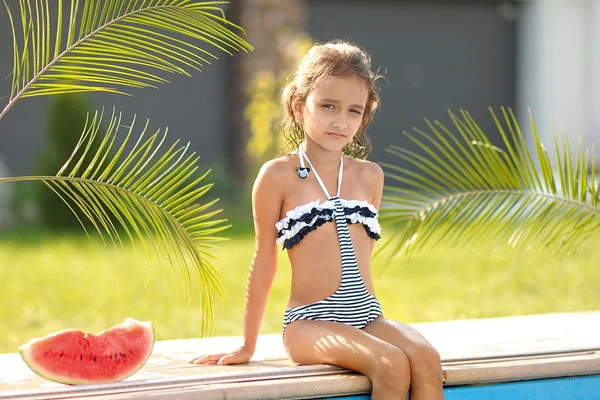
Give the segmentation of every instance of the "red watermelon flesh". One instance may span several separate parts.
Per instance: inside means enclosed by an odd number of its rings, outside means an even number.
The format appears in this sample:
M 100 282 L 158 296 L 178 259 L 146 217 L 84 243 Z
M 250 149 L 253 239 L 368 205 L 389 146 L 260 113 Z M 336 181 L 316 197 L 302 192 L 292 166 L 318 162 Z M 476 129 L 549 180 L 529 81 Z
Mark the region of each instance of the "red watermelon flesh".
M 124 322 L 115 326 L 96 335 L 72 329 L 60 331 L 40 338 L 33 339 L 19 349 L 22 358 L 32 371 L 45 378 L 56 382 L 74 385 L 81 384 L 113 382 L 120 381 L 137 372 L 146 362 L 152 351 L 154 343 L 154 332 L 151 322 L 142 322 L 127 318 Z

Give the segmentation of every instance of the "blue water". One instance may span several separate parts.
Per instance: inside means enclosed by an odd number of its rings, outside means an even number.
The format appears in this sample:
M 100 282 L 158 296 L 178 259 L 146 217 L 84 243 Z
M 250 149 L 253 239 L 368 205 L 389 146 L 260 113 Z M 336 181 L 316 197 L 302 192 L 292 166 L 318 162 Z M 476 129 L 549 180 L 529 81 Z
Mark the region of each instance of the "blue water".
M 467 386 L 449 387 L 444 389 L 445 400 L 568 400 L 600 400 L 600 375 L 566 378 L 545 379 L 503 383 L 478 386 Z M 352 396 L 331 397 L 336 400 L 369 400 L 371 395 L 356 395 Z

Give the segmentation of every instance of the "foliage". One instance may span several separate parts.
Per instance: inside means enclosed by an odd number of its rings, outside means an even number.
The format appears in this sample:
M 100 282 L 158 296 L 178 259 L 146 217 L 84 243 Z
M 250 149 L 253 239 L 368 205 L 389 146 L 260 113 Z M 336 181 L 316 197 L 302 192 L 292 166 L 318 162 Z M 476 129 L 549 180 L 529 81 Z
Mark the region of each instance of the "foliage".
M 537 162 L 533 161 L 515 117 L 503 110 L 505 128 L 493 114 L 507 149 L 503 151 L 493 146 L 469 114 L 462 111 L 462 119 L 450 113 L 459 137 L 440 124 L 427 122 L 432 134 L 416 129 L 416 134 L 404 133 L 426 153 L 427 157 L 399 147 L 389 148 L 391 153 L 412 164 L 413 170 L 391 164 L 384 165 L 388 177 L 403 186 L 387 186 L 381 217 L 392 227 L 407 226 L 390 242 L 394 254 L 411 255 L 415 250 L 466 243 L 476 247 L 485 240 L 504 244 L 510 249 L 552 249 L 558 252 L 572 249 L 600 229 L 599 209 L 600 197 L 593 156 L 580 147 L 573 163 L 568 145 L 561 152 L 556 142 L 557 165 L 553 165 L 532 124 Z M 71 1 L 68 13 L 64 9 L 65 1 L 19 0 L 19 12 L 14 14 L 5 0 L 10 19 L 14 44 L 11 94 L 7 105 L 0 113 L 0 120 L 20 98 L 97 91 L 124 94 L 135 88 L 153 87 L 168 81 L 158 74 L 175 73 L 189 75 L 189 69 L 199 69 L 217 56 L 198 46 L 202 44 L 226 53 L 252 50 L 251 46 L 230 29 L 240 28 L 227 21 L 218 6 L 222 2 L 199 2 L 187 0 L 103 0 Z M 135 121 L 128 125 L 121 124 L 122 116 L 113 112 L 104 135 L 99 127 L 103 116 L 88 117 L 83 135 L 72 155 L 55 176 L 0 178 L 0 182 L 42 181 L 65 201 L 81 220 L 87 218 L 105 241 L 123 245 L 122 235 L 143 246 L 151 260 L 165 260 L 187 280 L 189 289 L 193 273 L 199 276 L 204 328 L 209 324 L 213 290 L 219 289 L 217 273 L 208 260 L 213 257 L 215 234 L 224 228 L 222 220 L 213 220 L 220 210 L 209 210 L 215 202 L 197 203 L 212 185 L 208 184 L 192 189 L 189 183 L 199 184 L 207 174 L 192 179 L 197 170 L 197 156 L 186 155 L 189 145 L 177 148 L 177 142 L 159 156 L 166 134 L 158 132 L 143 140 L 148 123 L 137 140 L 133 138 Z M 254 125 L 256 139 L 250 142 L 258 161 L 271 141 L 264 139 L 273 130 L 272 117 L 275 80 L 265 80 L 269 84 L 256 86 L 257 94 L 252 100 L 267 106 L 249 105 L 251 118 L 267 117 L 269 122 Z M 52 22 L 50 4 L 57 4 L 56 26 Z M 118 131 L 127 130 L 123 144 L 119 146 Z M 102 137 L 98 152 L 92 149 L 97 137 Z
M 280 90 L 280 85 L 276 78 L 274 72 L 263 70 L 255 74 L 252 78 L 249 87 L 250 100 L 245 110 L 245 117 L 248 121 L 250 126 L 251 137 L 247 145 L 247 151 L 257 163 L 261 163 L 267 160 L 268 157 L 276 153 L 277 145 L 277 138 L 281 136 L 275 132 L 275 128 L 278 118 L 279 102 L 276 100 Z
M 252 77 L 247 90 L 249 97 L 249 101 L 244 111 L 244 115 L 249 124 L 250 134 L 246 149 L 252 161 L 252 168 L 257 172 L 262 164 L 270 159 L 283 145 L 283 136 L 278 128 L 280 101 L 279 97 L 283 88 L 293 79 L 293 75 L 289 76 L 274 66 L 274 68 L 268 70 L 264 69 L 257 72 Z M 280 65 L 282 70 L 290 70 L 296 66 L 302 56 L 309 48 L 311 41 L 309 35 L 303 32 L 295 35 L 284 36 L 285 43 L 278 46 L 288 50 L 281 55 Z
M 12 212 L 14 201 L 16 197 L 13 189 L 9 185 L 0 186 L 0 231 L 13 224 L 15 219 Z M 0 177 L 8 176 L 10 172 L 8 170 L 4 163 L 2 154 L 0 152 Z
M 388 186 L 381 212 L 382 219 L 392 227 L 401 224 L 406 227 L 386 244 L 393 246 L 393 254 L 409 256 L 413 251 L 445 245 L 456 246 L 468 244 L 472 248 L 478 248 L 482 242 L 494 241 L 498 247 L 510 251 L 526 251 L 541 252 L 552 249 L 561 255 L 571 251 L 584 241 L 600 231 L 600 185 L 595 169 L 594 150 L 585 149 L 579 144 L 574 161 L 566 135 L 561 150 L 555 133 L 555 164 L 551 163 L 550 153 L 540 141 L 532 117 L 531 122 L 536 160 L 527 147 L 523 134 L 512 111 L 503 109 L 504 126 L 492 110 L 491 113 L 505 145 L 506 151 L 494 146 L 469 113 L 462 110 L 461 118 L 450 112 L 450 116 L 458 134 L 453 133 L 439 122 L 426 121 L 431 133 L 415 128 L 415 133 L 403 133 L 423 151 L 424 155 L 396 146 L 390 147 L 389 152 L 410 164 L 415 170 L 384 163 L 388 178 L 402 186 Z
M 20 234 L 12 232 L 0 240 L 0 265 L 14 266 L 0 269 L 0 291 L 9 301 L 0 302 L 0 314 L 3 318 L 0 327 L 0 352 L 13 352 L 30 338 L 70 327 L 96 332 L 127 316 L 153 320 L 158 340 L 198 337 L 197 328 L 204 319 L 197 299 L 192 299 L 190 308 L 182 301 L 174 301 L 173 288 L 176 277 L 166 268 L 148 268 L 145 254 L 135 254 L 128 245 L 125 251 L 106 247 L 96 238 L 88 240 L 76 234 L 46 235 L 31 231 Z M 509 261 L 499 259 L 488 246 L 483 246 L 479 254 L 469 254 L 464 250 L 446 248 L 426 249 L 417 253 L 405 263 L 395 262 L 386 268 L 383 264 L 384 257 L 374 260 L 372 267 L 373 283 L 388 317 L 409 323 L 555 312 L 569 312 L 600 309 L 600 276 L 591 260 L 600 258 L 600 249 L 589 240 L 578 253 L 558 263 L 544 258 L 532 260 L 516 257 Z M 254 250 L 254 235 L 249 232 L 223 243 L 214 252 L 223 259 L 216 265 L 226 272 L 222 279 L 226 302 L 215 302 L 214 336 L 237 336 L 243 329 L 244 295 L 249 262 Z M 281 333 L 281 319 L 289 297 L 291 270 L 285 251 L 278 251 L 279 263 L 260 333 Z
M 176 73 L 189 75 L 188 69 L 198 69 L 217 56 L 198 46 L 203 44 L 231 55 L 235 51 L 249 51 L 253 48 L 229 28 L 240 29 L 225 18 L 218 1 L 201 2 L 186 0 L 151 0 L 142 2 L 127 0 L 71 0 L 68 16 L 63 9 L 66 2 L 57 2 L 56 26 L 52 20 L 49 0 L 19 0 L 19 18 L 13 15 L 5 0 L 12 28 L 14 49 L 11 94 L 7 105 L 0 113 L 0 120 L 20 98 L 96 91 L 124 94 L 133 88 L 153 87 L 167 81 L 156 73 Z M 137 139 L 133 139 L 135 119 L 129 124 L 122 123 L 122 115 L 113 111 L 104 134 L 100 128 L 104 111 L 86 119 L 84 131 L 69 159 L 54 176 L 0 178 L 0 182 L 41 181 L 65 202 L 86 230 L 82 220 L 88 219 L 104 240 L 123 245 L 122 236 L 126 236 L 134 243 L 140 243 L 151 260 L 167 261 L 187 282 L 186 295 L 191 286 L 193 274 L 198 276 L 203 316 L 202 333 L 206 332 L 212 321 L 212 290 L 220 292 L 217 272 L 208 260 L 213 257 L 214 241 L 222 239 L 213 235 L 224 229 L 223 219 L 212 219 L 221 211 L 210 209 L 216 201 L 200 204 L 199 199 L 213 186 L 209 183 L 196 187 L 207 175 L 203 174 L 189 181 L 198 168 L 195 153 L 186 155 L 189 145 L 177 148 L 177 141 L 165 151 L 161 150 L 167 134 L 159 131 L 143 140 L 148 127 L 148 122 Z M 124 128 L 127 132 L 123 140 L 119 134 Z
M 189 75 L 188 69 L 198 70 L 216 56 L 195 44 L 204 43 L 229 54 L 233 51 L 248 51 L 252 47 L 227 27 L 239 28 L 226 19 L 224 13 L 217 6 L 226 3 L 221 1 L 196 2 L 188 0 L 151 0 L 142 2 L 127 0 L 86 0 L 81 7 L 78 0 L 71 0 L 68 18 L 64 16 L 63 1 L 58 2 L 57 23 L 53 30 L 48 1 L 37 0 L 32 8 L 30 0 L 19 0 L 21 27 L 20 33 L 17 25 L 18 19 L 13 17 L 9 5 L 4 1 L 9 14 L 13 34 L 14 54 L 11 94 L 8 104 L 0 114 L 0 120 L 19 98 L 66 93 L 97 91 L 124 94 L 131 88 L 144 88 L 168 81 L 154 73 L 175 73 Z M 66 38 L 62 27 L 67 27 Z
M 41 153 L 37 158 L 37 175 L 44 176 L 55 175 L 72 153 L 80 138 L 82 129 L 86 123 L 86 114 L 91 108 L 90 103 L 84 93 L 68 93 L 58 95 L 51 100 L 48 115 L 47 140 Z M 37 207 L 37 215 L 44 226 L 50 229 L 68 229 L 79 228 L 80 224 L 75 216 L 61 199 L 43 185 L 36 184 L 33 188 L 35 192 L 34 200 Z M 84 160 L 86 166 L 92 159 L 92 155 L 98 151 L 101 141 L 101 137 L 97 135 Z M 80 149 L 75 156 L 80 157 L 84 149 Z

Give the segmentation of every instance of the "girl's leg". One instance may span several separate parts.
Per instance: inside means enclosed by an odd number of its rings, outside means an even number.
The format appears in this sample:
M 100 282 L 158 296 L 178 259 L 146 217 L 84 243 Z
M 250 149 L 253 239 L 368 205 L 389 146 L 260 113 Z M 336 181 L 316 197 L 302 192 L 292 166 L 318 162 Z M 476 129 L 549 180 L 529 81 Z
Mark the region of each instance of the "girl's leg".
M 438 353 L 424 337 L 413 328 L 405 324 L 395 321 L 386 319 L 381 316 L 365 327 L 364 331 L 380 339 L 397 347 L 403 351 L 409 359 L 411 375 L 410 400 L 428 400 L 443 399 L 442 373 L 440 357 Z
M 406 399 L 407 394 L 410 383 L 410 368 L 408 359 L 404 352 L 397 347 L 353 327 L 338 323 L 322 321 L 300 320 L 288 325 L 285 331 L 284 344 L 290 358 L 294 362 L 305 365 L 324 364 L 334 365 L 359 372 L 367 376 L 372 381 L 372 400 L 395 399 Z

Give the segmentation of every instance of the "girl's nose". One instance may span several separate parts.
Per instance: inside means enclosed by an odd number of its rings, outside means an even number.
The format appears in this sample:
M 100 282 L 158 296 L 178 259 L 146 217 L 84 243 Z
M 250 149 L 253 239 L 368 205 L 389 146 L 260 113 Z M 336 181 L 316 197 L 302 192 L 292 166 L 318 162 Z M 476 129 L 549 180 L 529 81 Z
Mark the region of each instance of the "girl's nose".
M 347 124 L 345 122 L 339 121 L 333 123 L 333 127 L 339 130 L 342 130 L 347 129 Z

